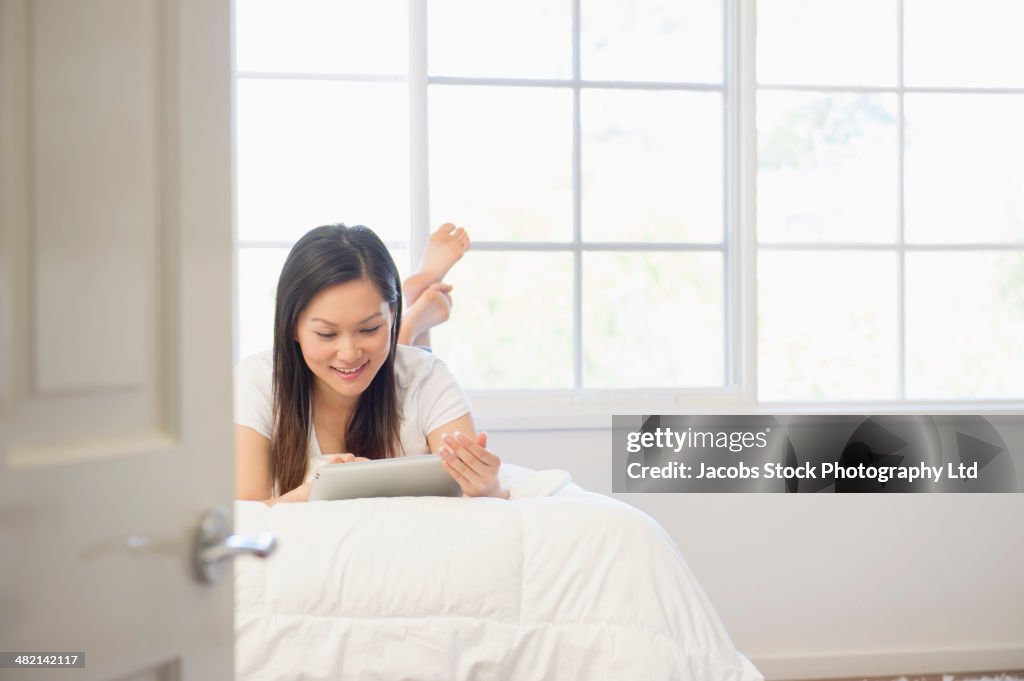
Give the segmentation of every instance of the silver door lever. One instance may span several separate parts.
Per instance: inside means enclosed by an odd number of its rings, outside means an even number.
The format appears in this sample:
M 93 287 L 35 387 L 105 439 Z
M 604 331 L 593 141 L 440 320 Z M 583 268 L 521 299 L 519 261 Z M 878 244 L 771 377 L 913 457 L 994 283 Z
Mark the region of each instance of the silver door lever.
M 240 555 L 253 555 L 264 559 L 273 553 L 277 546 L 277 540 L 273 532 L 264 532 L 255 537 L 231 534 L 230 518 L 227 510 L 218 506 L 204 515 L 196 532 L 193 553 L 193 564 L 196 580 L 203 584 L 216 584 L 222 580 L 230 558 Z

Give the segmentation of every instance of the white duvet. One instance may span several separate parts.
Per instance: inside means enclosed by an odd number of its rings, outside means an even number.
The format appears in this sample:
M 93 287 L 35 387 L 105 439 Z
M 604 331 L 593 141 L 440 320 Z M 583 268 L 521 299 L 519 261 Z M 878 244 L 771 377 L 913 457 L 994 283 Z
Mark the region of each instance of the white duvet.
M 423 498 L 369 499 L 282 504 L 269 508 L 259 502 L 235 502 L 236 533 L 250 534 L 271 530 L 279 539 L 278 551 L 265 561 L 249 558 L 236 560 L 236 674 L 243 681 L 288 679 L 487 680 L 646 680 L 753 681 L 763 677 L 736 649 L 672 541 L 648 515 L 614 499 L 583 491 L 560 472 L 537 473 L 504 463 L 501 473 L 513 499 Z

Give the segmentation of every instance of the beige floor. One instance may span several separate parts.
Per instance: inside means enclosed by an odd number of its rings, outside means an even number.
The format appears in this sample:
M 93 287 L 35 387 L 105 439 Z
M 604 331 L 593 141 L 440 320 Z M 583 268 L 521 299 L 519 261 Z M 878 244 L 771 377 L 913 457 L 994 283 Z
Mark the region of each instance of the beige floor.
M 995 671 L 949 674 L 904 675 L 897 677 L 853 677 L 842 679 L 831 679 L 819 681 L 1024 681 L 1024 670 L 1014 670 L 1012 671 Z

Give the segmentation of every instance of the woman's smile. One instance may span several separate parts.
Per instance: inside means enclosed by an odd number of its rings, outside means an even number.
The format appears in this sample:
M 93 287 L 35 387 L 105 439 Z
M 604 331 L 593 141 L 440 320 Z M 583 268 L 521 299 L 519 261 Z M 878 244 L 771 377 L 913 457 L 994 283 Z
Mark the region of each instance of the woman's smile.
M 346 370 L 334 365 L 329 366 L 333 372 L 340 378 L 345 381 L 352 381 L 358 378 L 362 374 L 369 363 L 368 359 L 361 364 L 353 368 Z

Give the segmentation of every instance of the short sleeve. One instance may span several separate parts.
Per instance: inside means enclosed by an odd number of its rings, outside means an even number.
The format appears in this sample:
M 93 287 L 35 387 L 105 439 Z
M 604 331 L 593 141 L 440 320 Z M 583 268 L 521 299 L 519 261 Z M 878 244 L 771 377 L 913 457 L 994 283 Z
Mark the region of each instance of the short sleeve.
M 269 351 L 243 359 L 236 368 L 234 374 L 234 423 L 250 428 L 271 440 L 272 426 L 272 356 Z
M 431 355 L 431 366 L 425 374 L 419 387 L 417 405 L 424 433 L 429 433 L 470 412 L 469 402 L 460 386 L 444 362 Z

